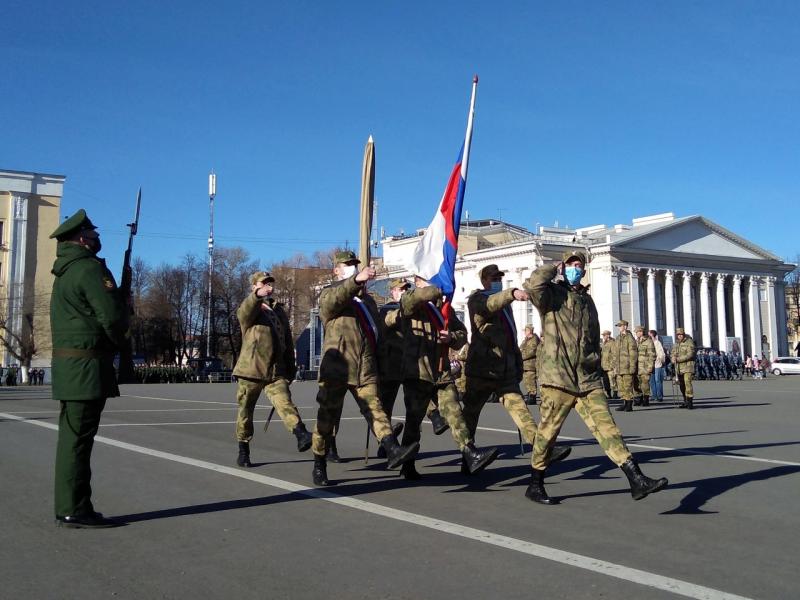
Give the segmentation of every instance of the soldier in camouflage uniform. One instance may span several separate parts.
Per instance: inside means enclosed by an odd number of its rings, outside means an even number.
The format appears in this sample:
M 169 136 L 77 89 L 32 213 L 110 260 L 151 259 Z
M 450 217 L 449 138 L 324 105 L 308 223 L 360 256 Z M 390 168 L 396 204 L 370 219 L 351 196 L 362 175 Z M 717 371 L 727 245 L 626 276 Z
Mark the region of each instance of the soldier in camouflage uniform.
M 254 434 L 253 417 L 255 406 L 262 391 L 266 394 L 286 427 L 296 437 L 298 451 L 303 452 L 311 447 L 311 435 L 307 430 L 292 400 L 289 386 L 297 371 L 292 334 L 288 317 L 282 304 L 274 302 L 272 296 L 274 279 L 269 272 L 259 271 L 250 277 L 251 291 L 238 308 L 237 315 L 242 334 L 242 347 L 232 374 L 237 378 L 237 402 L 239 407 L 235 432 L 239 448 L 237 465 L 251 468 L 249 444 Z
M 628 330 L 628 321 L 620 320 L 616 324 L 620 331 L 614 348 L 613 363 L 616 374 L 618 393 L 622 402 L 616 410 L 629 412 L 633 411 L 634 386 L 633 381 L 636 376 L 638 364 L 638 349 L 635 339 Z
M 691 336 L 685 334 L 684 328 L 676 328 L 676 341 L 671 350 L 671 360 L 674 366 L 676 376 L 678 380 L 680 390 L 683 397 L 683 401 L 679 408 L 693 409 L 693 391 L 692 380 L 695 368 L 695 345 Z
M 558 502 L 548 496 L 543 483 L 545 470 L 552 461 L 551 450 L 565 419 L 574 407 L 609 458 L 622 469 L 629 481 L 632 497 L 637 500 L 666 486 L 667 479 L 654 480 L 644 476 L 626 446 L 610 412 L 603 392 L 600 359 L 600 331 L 597 311 L 587 288 L 580 284 L 586 262 L 585 254 L 579 250 L 564 252 L 562 263 L 540 266 L 523 285 L 542 318 L 544 341 L 539 350 L 543 357 L 539 374 L 542 396 L 540 411 L 541 422 L 537 432 L 532 455 L 532 477 L 525 496 L 540 504 L 554 504 Z
M 515 301 L 525 301 L 529 298 L 526 292 L 516 288 L 502 289 L 502 278 L 504 274 L 494 263 L 480 270 L 480 279 L 484 289 L 475 290 L 468 299 L 468 306 L 472 336 L 466 366 L 466 389 L 463 398 L 463 413 L 472 439 L 475 438 L 480 412 L 491 394 L 495 393 L 526 441 L 532 445 L 536 435 L 536 423 L 523 399 L 519 384 L 522 378 L 522 358 L 517 342 L 516 327 L 510 305 Z M 558 447 L 554 452 L 555 459 L 563 459 L 570 453 L 570 447 Z M 462 472 L 468 472 L 466 466 L 462 464 Z
M 399 446 L 379 399 L 377 354 L 379 314 L 376 303 L 366 291 L 366 282 L 375 277 L 375 269 L 369 265 L 359 272 L 357 266 L 360 262 L 352 251 L 336 252 L 334 272 L 338 281 L 322 290 L 319 300 L 320 318 L 324 328 L 322 355 L 319 372 L 318 413 L 313 438 L 314 467 L 312 477 L 315 485 L 330 485 L 327 475 L 326 449 L 341 414 L 344 396 L 349 389 L 375 436 L 385 448 L 390 469 L 414 459 L 419 448 L 419 443 L 406 447 Z
M 465 344 L 467 336 L 466 328 L 450 309 L 449 319 L 442 314 L 443 298 L 441 290 L 418 275 L 415 279 L 416 288 L 404 294 L 401 300 L 401 310 L 403 317 L 404 351 L 404 386 L 406 410 L 406 425 L 402 444 L 407 445 L 420 441 L 420 425 L 431 397 L 436 397 L 440 411 L 448 423 L 454 439 L 462 454 L 462 460 L 470 474 L 477 474 L 496 458 L 499 449 L 477 450 L 463 417 L 450 364 L 448 348 L 457 350 Z M 416 480 L 421 477 L 415 467 L 414 461 L 408 461 L 402 466 L 401 473 L 407 480 Z
M 520 350 L 523 363 L 523 383 L 527 392 L 526 397 L 526 404 L 535 406 L 537 393 L 536 363 L 537 349 L 540 343 L 540 338 L 535 334 L 532 326 L 529 325 L 524 328 L 525 338 L 520 346 Z
M 603 379 L 603 386 L 608 399 L 612 399 L 616 394 L 616 387 L 614 367 L 614 359 L 616 342 L 609 330 L 602 331 L 601 354 L 601 364 Z
M 654 369 L 656 354 L 654 344 L 649 335 L 645 335 L 644 327 L 638 325 L 635 329 L 636 335 L 638 359 L 637 360 L 637 387 L 636 391 L 638 395 L 634 402 L 634 405 L 649 406 L 650 394 L 650 379 L 653 373 Z

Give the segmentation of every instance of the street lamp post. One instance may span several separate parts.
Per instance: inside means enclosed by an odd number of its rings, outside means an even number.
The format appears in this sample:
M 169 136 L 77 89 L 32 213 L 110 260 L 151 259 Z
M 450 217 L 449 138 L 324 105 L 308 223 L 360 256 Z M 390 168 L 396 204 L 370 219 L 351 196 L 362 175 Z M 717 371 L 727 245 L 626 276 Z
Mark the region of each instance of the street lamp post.
M 210 229 L 208 241 L 208 280 L 207 303 L 207 322 L 206 345 L 206 351 L 205 356 L 210 358 L 211 354 L 212 311 L 212 289 L 214 236 L 213 234 L 214 212 L 214 200 L 216 193 L 216 175 L 212 172 L 209 176 L 209 195 L 210 217 Z

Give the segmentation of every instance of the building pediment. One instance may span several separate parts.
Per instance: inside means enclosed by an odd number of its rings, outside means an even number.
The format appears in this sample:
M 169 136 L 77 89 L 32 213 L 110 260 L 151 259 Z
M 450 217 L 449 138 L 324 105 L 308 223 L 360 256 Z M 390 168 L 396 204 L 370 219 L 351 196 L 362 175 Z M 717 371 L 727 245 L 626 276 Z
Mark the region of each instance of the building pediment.
M 669 252 L 741 259 L 762 260 L 779 260 L 777 257 L 703 217 L 691 217 L 646 231 L 637 232 L 635 228 L 611 243 L 612 249 L 640 250 L 650 252 Z

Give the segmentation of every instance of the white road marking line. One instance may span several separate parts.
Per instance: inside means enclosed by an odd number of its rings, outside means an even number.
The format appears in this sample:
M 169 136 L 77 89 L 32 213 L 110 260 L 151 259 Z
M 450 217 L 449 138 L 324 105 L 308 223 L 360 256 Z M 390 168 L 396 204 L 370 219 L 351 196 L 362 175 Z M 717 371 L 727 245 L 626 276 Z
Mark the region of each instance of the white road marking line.
M 133 452 L 245 479 L 285 491 L 299 494 L 375 515 L 424 527 L 438 532 L 445 533 L 589 571 L 690 598 L 706 600 L 750 600 L 745 597 L 684 581 L 578 554 L 454 523 L 353 498 L 340 496 L 326 490 L 311 488 L 283 480 L 239 469 L 124 442 L 103 436 L 96 436 L 95 441 Z M 30 420 L 6 413 L 0 413 L 0 417 L 34 425 L 57 431 L 58 427 L 51 423 Z
M 127 427 L 140 426 L 144 427 L 151 426 L 171 426 L 225 424 L 236 424 L 237 421 L 233 420 L 234 421 L 209 421 L 187 422 L 164 422 L 142 423 L 118 423 L 100 424 L 100 428 L 107 427 Z M 363 417 L 343 417 L 339 420 L 363 420 Z M 261 420 L 257 420 L 253 419 L 253 424 L 261 423 L 265 423 L 267 419 Z M 312 422 L 317 420 L 314 418 L 304 419 L 305 422 Z

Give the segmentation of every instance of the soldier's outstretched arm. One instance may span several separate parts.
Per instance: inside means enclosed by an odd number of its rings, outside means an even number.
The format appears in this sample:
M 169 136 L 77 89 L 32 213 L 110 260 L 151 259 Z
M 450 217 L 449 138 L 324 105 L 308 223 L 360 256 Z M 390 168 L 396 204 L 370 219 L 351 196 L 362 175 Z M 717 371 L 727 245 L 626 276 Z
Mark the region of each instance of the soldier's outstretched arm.
M 260 305 L 262 299 L 257 296 L 256 292 L 251 292 L 243 301 L 237 309 L 237 318 L 243 331 L 249 329 L 254 323 L 258 315 L 258 312 Z
M 442 297 L 442 293 L 440 289 L 432 284 L 428 286 L 407 291 L 401 298 L 401 308 L 404 315 L 411 315 L 425 303 L 430 301 L 434 302 Z
M 524 283 L 523 288 L 528 294 L 531 301 L 537 308 L 541 312 L 547 312 L 552 308 L 553 301 L 552 281 L 556 275 L 558 268 L 555 264 L 539 266 Z
M 499 311 L 514 302 L 514 291 L 518 288 L 510 288 L 501 292 L 493 294 L 486 299 L 485 309 L 486 313 L 493 314 Z
M 325 289 L 321 292 L 319 301 L 320 311 L 320 319 L 325 323 L 341 314 L 345 309 L 349 307 L 351 299 L 355 296 L 363 286 L 355 281 L 356 275 L 353 276 Z

